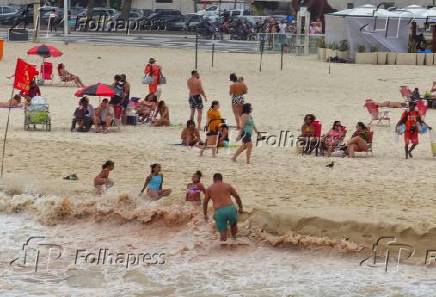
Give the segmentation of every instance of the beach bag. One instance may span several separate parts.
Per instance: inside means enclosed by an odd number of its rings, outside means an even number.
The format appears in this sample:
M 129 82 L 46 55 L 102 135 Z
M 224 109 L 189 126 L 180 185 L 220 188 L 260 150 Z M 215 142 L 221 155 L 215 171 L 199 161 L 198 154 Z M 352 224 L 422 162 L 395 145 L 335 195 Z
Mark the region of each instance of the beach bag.
M 166 77 L 161 74 L 160 76 L 160 80 L 159 81 L 161 85 L 164 84 L 168 83 L 167 82 Z
M 146 75 L 143 79 L 142 83 L 146 85 L 148 84 L 152 84 L 154 80 L 152 76 Z

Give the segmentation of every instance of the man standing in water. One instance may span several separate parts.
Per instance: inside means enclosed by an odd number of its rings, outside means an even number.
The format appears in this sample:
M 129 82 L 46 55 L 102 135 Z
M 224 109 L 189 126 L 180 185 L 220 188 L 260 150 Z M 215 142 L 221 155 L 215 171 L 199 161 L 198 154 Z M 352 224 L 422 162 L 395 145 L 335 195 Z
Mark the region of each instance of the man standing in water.
M 209 201 L 211 198 L 215 213 L 214 217 L 217 229 L 220 233 L 220 241 L 227 241 L 227 225 L 230 224 L 230 228 L 233 239 L 236 239 L 237 229 L 237 210 L 231 199 L 231 195 L 235 198 L 239 208 L 238 212 L 243 213 L 243 208 L 241 200 L 235 189 L 229 184 L 223 182 L 223 176 L 219 173 L 215 173 L 213 177 L 213 184 L 207 189 L 203 205 L 203 210 L 206 222 L 208 219 L 207 210 Z
M 203 90 L 199 74 L 195 69 L 191 73 L 191 77 L 187 81 L 187 86 L 189 90 L 189 103 L 191 111 L 190 120 L 194 120 L 194 114 L 197 109 L 197 125 L 199 130 L 201 130 L 201 124 L 203 105 L 202 98 L 203 96 L 206 102 L 207 100 L 204 90 Z

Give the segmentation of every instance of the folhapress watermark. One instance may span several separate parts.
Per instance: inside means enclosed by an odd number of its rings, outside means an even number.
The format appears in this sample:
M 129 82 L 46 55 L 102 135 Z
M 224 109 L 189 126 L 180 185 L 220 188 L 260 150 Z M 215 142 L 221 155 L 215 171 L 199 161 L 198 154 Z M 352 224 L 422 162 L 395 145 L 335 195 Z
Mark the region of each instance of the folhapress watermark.
M 39 236 L 34 236 L 28 238 L 21 248 L 21 255 L 9 262 L 11 267 L 32 269 L 35 273 L 43 269 L 47 271 L 52 267 L 62 265 L 68 265 L 72 264 L 76 265 L 85 266 L 112 265 L 121 266 L 127 269 L 137 266 L 146 265 L 162 265 L 166 263 L 166 253 L 157 251 L 153 252 L 125 252 L 115 251 L 108 248 L 86 249 L 66 249 L 62 245 L 46 242 L 45 237 Z
M 411 258 L 415 255 L 415 248 L 408 244 L 398 242 L 396 237 L 392 236 L 385 236 L 377 239 L 377 241 L 373 244 L 372 248 L 372 252 L 370 256 L 364 259 L 360 262 L 360 266 L 365 265 L 369 267 L 376 268 L 383 268 L 387 272 L 389 267 L 394 267 L 397 271 L 401 263 L 405 263 Z M 424 265 L 428 265 L 436 263 L 436 249 L 427 249 L 426 251 Z

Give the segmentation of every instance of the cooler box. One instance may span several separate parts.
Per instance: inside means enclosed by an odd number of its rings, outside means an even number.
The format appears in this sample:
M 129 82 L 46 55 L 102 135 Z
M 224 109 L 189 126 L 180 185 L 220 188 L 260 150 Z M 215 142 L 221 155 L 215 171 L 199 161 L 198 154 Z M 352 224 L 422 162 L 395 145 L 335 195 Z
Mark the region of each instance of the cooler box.
M 132 116 L 128 115 L 126 118 L 126 125 L 130 125 L 135 126 L 137 125 L 137 117 L 136 115 Z

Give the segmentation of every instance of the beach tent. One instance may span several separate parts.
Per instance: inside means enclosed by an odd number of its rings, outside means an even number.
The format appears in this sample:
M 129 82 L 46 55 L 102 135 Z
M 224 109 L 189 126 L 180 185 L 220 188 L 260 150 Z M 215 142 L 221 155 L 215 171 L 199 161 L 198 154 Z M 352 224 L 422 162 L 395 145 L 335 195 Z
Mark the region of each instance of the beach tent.
M 431 15 L 436 20 L 436 9 L 425 9 L 416 5 L 409 6 L 403 9 L 387 10 L 369 4 L 353 9 L 349 9 L 340 11 L 326 15 L 325 19 L 326 27 L 326 44 L 338 43 L 342 40 L 347 40 L 350 48 L 349 52 L 352 57 L 359 46 L 365 46 L 367 51 L 372 47 L 377 47 L 379 51 L 408 52 L 408 43 L 410 31 L 410 26 L 413 21 L 421 25 L 425 23 Z

